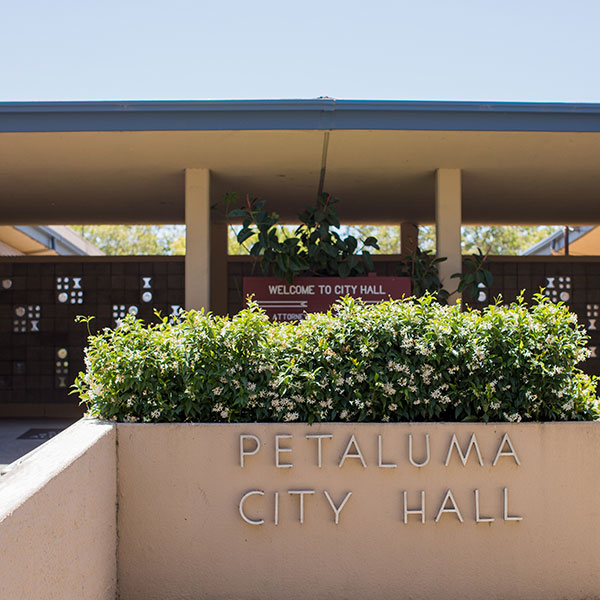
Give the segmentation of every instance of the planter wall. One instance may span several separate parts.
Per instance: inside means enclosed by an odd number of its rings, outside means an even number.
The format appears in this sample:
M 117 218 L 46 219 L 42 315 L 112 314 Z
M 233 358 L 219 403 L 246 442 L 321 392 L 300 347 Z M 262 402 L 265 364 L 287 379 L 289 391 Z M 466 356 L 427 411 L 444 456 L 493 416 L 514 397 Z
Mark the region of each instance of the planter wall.
M 600 423 L 522 424 L 329 424 L 158 425 L 118 424 L 119 553 L 118 560 L 121 597 L 130 599 L 197 598 L 412 598 L 417 599 L 482 598 L 579 599 L 600 597 L 600 572 L 597 567 L 600 550 Z M 412 435 L 414 463 L 426 462 L 426 435 L 430 445 L 429 462 L 420 467 L 410 463 L 409 444 Z M 464 465 L 457 447 L 465 456 L 470 440 L 475 439 Z M 423 492 L 424 514 L 403 512 L 420 509 Z
M 116 426 L 95 421 L 80 421 L 15 463 L 8 473 L 0 477 L 0 546 L 2 553 L 0 564 L 0 597 L 4 600 L 40 599 L 81 600 L 114 600 L 117 592 L 116 548 L 117 544 L 116 501 L 117 487 Z

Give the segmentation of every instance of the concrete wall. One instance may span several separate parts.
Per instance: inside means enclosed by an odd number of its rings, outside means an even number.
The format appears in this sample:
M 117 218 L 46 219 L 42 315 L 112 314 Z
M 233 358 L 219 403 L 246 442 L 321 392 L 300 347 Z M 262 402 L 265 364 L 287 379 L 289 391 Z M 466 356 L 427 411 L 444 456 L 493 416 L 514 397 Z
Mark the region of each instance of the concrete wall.
M 561 424 L 452 424 L 198 425 L 118 425 L 119 497 L 119 582 L 122 599 L 328 598 L 501 599 L 600 598 L 600 477 L 600 423 L 569 423 Z M 404 524 L 403 492 L 407 491 L 408 509 L 417 509 L 424 490 L 424 524 L 419 514 L 409 514 Z M 413 435 L 415 463 L 426 460 L 426 433 L 430 441 L 430 461 L 422 468 L 409 461 L 409 435 Z M 261 449 L 254 455 L 255 439 L 245 438 L 244 468 L 240 464 L 240 434 L 253 435 L 260 439 Z M 457 447 L 452 444 L 453 434 L 464 453 L 473 433 L 477 443 L 463 465 Z M 318 439 L 306 439 L 306 435 L 331 434 L 322 440 L 322 468 L 318 467 Z M 334 507 L 347 496 L 336 525 Z M 241 505 L 246 519 L 263 523 L 253 525 L 242 518 L 239 500 L 253 491 Z M 303 524 L 300 515 L 301 498 L 304 502 Z
M 69 600 L 114 600 L 116 593 L 116 432 L 114 426 L 95 422 L 80 421 L 32 453 L 20 464 L 0 479 L 0 546 L 2 553 L 0 564 L 0 597 L 7 600 L 46 599 Z

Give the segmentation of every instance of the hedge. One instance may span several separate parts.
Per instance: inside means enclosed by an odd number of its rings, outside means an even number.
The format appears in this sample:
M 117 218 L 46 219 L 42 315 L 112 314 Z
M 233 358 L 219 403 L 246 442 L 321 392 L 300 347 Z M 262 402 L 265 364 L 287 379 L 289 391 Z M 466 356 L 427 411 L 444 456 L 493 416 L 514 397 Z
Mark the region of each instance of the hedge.
M 567 308 L 538 294 L 529 308 L 522 297 L 510 305 L 494 304 L 480 311 L 438 304 L 432 296 L 367 305 L 346 296 L 327 313 L 310 314 L 299 323 L 272 323 L 255 304 L 232 317 L 220 317 L 195 311 L 183 312 L 173 320 L 165 318 L 151 325 L 128 315 L 118 327 L 90 336 L 85 355 L 86 372 L 79 374 L 73 386 L 92 417 L 121 421 L 180 422 L 448 421 L 541 421 L 597 419 L 600 413 L 595 380 L 576 367 L 588 356 L 586 332 Z

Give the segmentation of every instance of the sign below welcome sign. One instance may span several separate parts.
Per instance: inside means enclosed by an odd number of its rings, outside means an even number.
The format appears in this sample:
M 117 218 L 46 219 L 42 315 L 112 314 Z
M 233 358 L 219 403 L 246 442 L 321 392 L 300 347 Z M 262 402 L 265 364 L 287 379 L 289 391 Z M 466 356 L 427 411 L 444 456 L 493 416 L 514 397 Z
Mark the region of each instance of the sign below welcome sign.
M 346 278 L 332 277 L 297 277 L 291 285 L 285 281 L 272 277 L 244 277 L 243 282 L 244 299 L 250 295 L 271 319 L 282 321 L 302 320 L 306 313 L 327 311 L 339 298 L 346 295 L 356 298 L 361 298 L 367 305 L 390 299 L 398 299 L 411 294 L 410 277 L 389 277 L 367 276 Z

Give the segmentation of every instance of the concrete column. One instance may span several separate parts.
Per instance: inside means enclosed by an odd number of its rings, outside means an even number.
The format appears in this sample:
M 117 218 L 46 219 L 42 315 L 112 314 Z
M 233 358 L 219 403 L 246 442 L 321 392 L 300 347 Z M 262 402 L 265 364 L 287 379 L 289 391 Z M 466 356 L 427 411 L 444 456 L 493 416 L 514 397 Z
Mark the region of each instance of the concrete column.
M 403 222 L 400 228 L 401 255 L 406 256 L 414 253 L 418 246 L 418 225 L 413 223 Z
M 210 171 L 206 169 L 185 169 L 185 210 L 186 232 L 185 285 L 185 306 L 187 310 L 204 308 L 209 311 L 210 304 Z
M 461 239 L 462 201 L 461 180 L 461 169 L 454 169 L 441 168 L 436 171 L 435 200 L 436 222 L 436 253 L 438 257 L 446 257 L 447 260 L 439 264 L 439 275 L 445 289 L 451 292 L 457 287 L 458 283 L 457 279 L 450 279 L 451 275 L 462 271 Z M 450 298 L 451 302 L 459 298 L 458 294 Z

